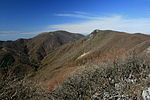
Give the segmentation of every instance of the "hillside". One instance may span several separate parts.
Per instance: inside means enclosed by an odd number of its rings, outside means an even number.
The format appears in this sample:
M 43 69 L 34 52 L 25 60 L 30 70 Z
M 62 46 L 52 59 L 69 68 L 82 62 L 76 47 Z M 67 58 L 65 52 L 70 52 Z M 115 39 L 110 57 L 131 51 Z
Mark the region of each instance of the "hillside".
M 50 53 L 41 61 L 41 65 L 40 67 L 41 69 L 38 73 L 36 77 L 37 78 L 41 77 L 39 78 L 43 81 L 45 81 L 43 84 L 51 87 L 51 84 L 55 84 L 55 81 L 63 80 L 66 76 L 67 77 L 79 67 L 87 63 L 93 62 L 91 63 L 104 62 L 108 60 L 106 59 L 111 59 L 117 56 L 118 55 L 119 56 L 123 54 L 134 50 L 138 54 L 139 54 L 146 51 L 147 53 L 147 48 L 149 48 L 150 44 L 150 36 L 139 33 L 131 34 L 123 32 L 120 32 L 108 30 L 96 30 L 89 34 L 88 36 L 84 37 L 73 43 L 67 44 L 62 46 L 58 48 L 54 51 Z
M 57 59 L 57 58 L 63 54 L 62 58 L 66 58 L 65 59 L 69 58 L 69 62 L 72 61 L 79 62 L 83 60 L 84 58 L 84 60 L 93 59 L 91 58 L 95 59 L 101 56 L 103 56 L 109 53 L 114 53 L 118 51 L 119 52 L 120 50 L 120 53 L 126 51 L 137 48 L 139 48 L 137 51 L 140 53 L 141 52 L 147 48 L 149 47 L 149 41 L 150 37 L 149 35 L 139 34 L 129 34 L 127 33 L 114 31 L 108 30 L 104 31 L 98 30 L 91 33 L 91 34 L 86 37 L 84 37 L 81 39 L 72 44 L 69 44 L 65 45 L 58 49 L 54 52 L 50 53 L 42 62 L 44 63 L 42 64 L 48 64 L 45 62 L 49 62 L 48 63 L 55 59 L 56 62 L 60 62 L 56 60 L 61 60 L 61 58 Z M 51 55 L 56 55 L 52 57 L 51 56 Z M 142 46 L 145 46 L 141 48 L 140 47 Z
M 43 59 L 44 57 L 45 56 L 50 52 L 54 50 L 58 47 L 64 45 L 64 44 L 73 42 L 78 39 L 82 37 L 83 37 L 83 35 L 77 34 L 74 33 L 74 34 L 64 31 L 57 31 L 53 32 L 46 32 L 35 37 L 29 40 L 29 42 L 27 44 L 28 51 L 28 55 L 31 57 L 29 58 L 37 62 Z
M 39 35 L 33 38 L 29 39 L 19 39 L 15 41 L 0 41 L 0 68 L 3 67 L 10 66 L 14 66 L 17 68 L 16 71 L 20 69 L 19 73 L 20 71 L 23 73 L 25 72 L 26 74 L 26 69 L 28 73 L 29 72 L 33 70 L 37 70 L 37 69 L 39 65 L 41 60 L 49 53 L 53 51 L 57 48 L 65 44 L 73 42 L 78 39 L 82 37 L 83 37 L 83 35 L 72 33 L 71 33 L 64 31 L 57 31 L 53 32 L 48 32 L 42 33 Z M 25 70 L 23 71 L 21 71 L 21 70 Z M 17 66 L 19 67 L 16 67 Z
M 150 98 L 149 94 L 150 92 L 149 88 L 150 86 L 150 68 L 149 55 L 144 55 L 138 56 L 134 54 L 130 54 L 130 55 L 122 57 L 118 59 L 113 59 L 109 60 L 106 62 L 93 63 L 89 63 L 80 67 L 76 72 L 64 81 L 57 87 L 52 90 L 48 96 L 55 100 L 76 100 L 77 98 L 80 100 L 149 100 Z
M 14 41 L 0 41 L 0 55 L 1 75 L 5 80 L 0 82 L 3 86 L 0 90 L 7 94 L 1 97 L 6 98 L 4 97 L 8 95 L 15 94 L 16 88 L 17 90 L 19 86 L 20 93 L 21 97 L 24 98 L 22 92 L 26 94 L 30 98 L 37 98 L 36 100 L 46 98 L 54 100 L 61 100 L 63 99 L 68 100 L 72 99 L 73 100 L 79 99 L 84 100 L 135 100 L 143 99 L 141 93 L 146 90 L 149 86 L 149 69 L 150 35 L 147 35 L 139 33 L 132 34 L 128 33 L 109 30 L 95 30 L 87 36 L 83 36 L 79 34 L 74 34 L 64 31 L 47 32 L 30 39 L 21 39 Z M 8 76 L 12 76 L 16 73 L 15 78 L 19 76 L 26 76 L 24 80 L 19 81 L 13 83 L 14 77 L 8 81 L 6 80 Z M 11 89 L 10 94 L 5 91 L 5 86 L 7 89 Z M 14 84 L 13 90 L 10 84 Z M 20 89 L 26 87 L 23 92 Z M 3 74 L 8 71 L 5 77 Z M 29 90 L 33 95 L 28 94 Z M 7 82 L 9 85 L 3 85 Z M 10 72 L 13 71 L 13 75 Z M 19 99 L 19 96 L 15 97 Z M 33 82 L 32 84 L 29 82 Z

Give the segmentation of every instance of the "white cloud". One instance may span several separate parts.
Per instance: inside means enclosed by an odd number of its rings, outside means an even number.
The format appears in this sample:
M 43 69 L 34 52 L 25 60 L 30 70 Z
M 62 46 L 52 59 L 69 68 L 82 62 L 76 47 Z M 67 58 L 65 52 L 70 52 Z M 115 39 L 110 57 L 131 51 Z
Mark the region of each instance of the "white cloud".
M 21 36 L 21 34 L 24 35 L 37 35 L 45 32 L 56 31 L 53 29 L 50 29 L 46 30 L 37 31 L 29 32 L 25 32 L 19 33 Z
M 86 19 L 95 19 L 99 17 L 90 16 L 81 14 L 76 13 L 78 14 L 55 14 L 55 16 L 68 17 L 83 18 Z
M 93 19 L 93 17 L 83 15 L 77 14 L 55 14 L 55 16 L 59 16 L 68 17 L 73 17 L 80 18 Z
M 128 32 L 133 33 L 137 33 L 142 32 L 140 33 L 145 33 L 149 34 L 150 32 L 150 18 L 134 18 L 136 19 L 130 18 L 126 18 L 120 15 L 115 15 L 107 17 L 103 17 L 99 16 L 100 17 L 96 16 L 98 17 L 87 16 L 84 14 L 57 14 L 57 16 L 73 17 L 84 18 L 89 19 L 88 21 L 75 23 L 71 24 L 68 23 L 64 24 L 50 25 L 49 28 L 55 30 L 64 30 L 72 32 L 83 33 L 89 33 L 95 29 L 108 30 L 115 30 Z
M 78 18 L 91 19 L 96 19 L 100 17 L 96 16 L 92 16 L 88 13 L 79 11 L 75 11 L 72 13 L 64 13 L 54 14 L 54 16 L 65 17 L 71 17 Z
M 34 34 L 36 34 L 34 35 L 39 34 L 47 31 L 36 31 L 32 32 L 28 32 L 18 33 L 21 34 L 25 35 L 26 34 L 27 35 Z
M 19 32 L 17 31 L 0 31 L 0 34 L 17 34 Z
M 74 13 L 79 14 L 81 14 L 88 15 L 89 13 L 81 11 L 74 11 Z

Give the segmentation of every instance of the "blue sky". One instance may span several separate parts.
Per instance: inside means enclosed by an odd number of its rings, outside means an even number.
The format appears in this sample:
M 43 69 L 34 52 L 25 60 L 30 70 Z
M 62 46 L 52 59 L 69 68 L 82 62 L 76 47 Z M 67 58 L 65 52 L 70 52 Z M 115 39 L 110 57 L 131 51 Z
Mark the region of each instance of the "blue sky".
M 34 36 L 42 32 L 49 31 L 60 30 L 64 30 L 72 32 L 87 34 L 88 34 L 95 29 L 103 29 L 101 30 L 109 29 L 121 31 L 132 32 L 130 33 L 140 32 L 148 34 L 150 33 L 150 0 L 0 0 L 0 40 L 14 40 L 20 38 L 29 38 Z

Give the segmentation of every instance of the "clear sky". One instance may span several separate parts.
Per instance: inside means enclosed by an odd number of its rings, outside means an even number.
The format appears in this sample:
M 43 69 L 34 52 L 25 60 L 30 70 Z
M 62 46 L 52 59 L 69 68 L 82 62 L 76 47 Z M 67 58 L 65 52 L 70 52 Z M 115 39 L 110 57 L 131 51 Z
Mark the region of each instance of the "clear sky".
M 148 34 L 150 33 L 150 0 L 0 0 L 0 40 L 14 40 L 20 38 L 29 38 L 34 36 L 42 32 L 49 31 L 60 30 L 64 30 L 72 32 L 87 34 L 88 34 L 95 29 L 101 29 L 103 30 L 108 29 L 113 30 L 124 31 L 133 33 L 136 32 L 140 32 Z

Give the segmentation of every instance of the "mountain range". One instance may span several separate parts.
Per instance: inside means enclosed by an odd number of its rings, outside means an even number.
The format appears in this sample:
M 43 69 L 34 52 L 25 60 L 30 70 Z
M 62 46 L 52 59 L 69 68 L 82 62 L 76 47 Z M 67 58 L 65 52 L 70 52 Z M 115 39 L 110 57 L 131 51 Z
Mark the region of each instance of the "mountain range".
M 149 53 L 150 49 L 150 35 L 146 35 L 141 33 L 130 34 L 130 33 L 116 31 L 110 30 L 94 30 L 92 33 L 86 36 L 80 34 L 67 32 L 68 31 L 60 31 L 48 32 L 42 33 L 30 39 L 19 39 L 15 41 L 0 41 L 0 76 L 3 76 L 5 73 L 4 69 L 6 68 L 10 68 L 17 76 L 18 77 L 23 77 L 27 76 L 29 80 L 38 80 L 39 82 L 38 84 L 46 89 L 52 90 L 54 88 L 60 83 L 64 81 L 66 79 L 74 74 L 76 70 L 78 70 L 83 66 L 89 63 L 93 63 L 106 62 L 109 60 L 107 59 L 112 59 L 119 56 L 123 56 L 124 54 L 132 52 L 136 52 L 137 56 L 143 53 Z

